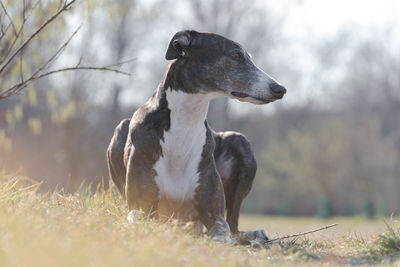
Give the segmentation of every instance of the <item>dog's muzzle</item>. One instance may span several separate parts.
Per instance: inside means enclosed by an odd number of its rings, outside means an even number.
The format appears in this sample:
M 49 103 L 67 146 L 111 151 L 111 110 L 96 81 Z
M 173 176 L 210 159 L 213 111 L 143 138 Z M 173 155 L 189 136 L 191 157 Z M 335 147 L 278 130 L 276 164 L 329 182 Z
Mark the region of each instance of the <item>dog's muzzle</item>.
M 286 88 L 281 85 L 277 83 L 272 83 L 274 84 L 270 85 L 270 90 L 272 94 L 275 99 L 280 99 L 285 95 L 287 91 Z

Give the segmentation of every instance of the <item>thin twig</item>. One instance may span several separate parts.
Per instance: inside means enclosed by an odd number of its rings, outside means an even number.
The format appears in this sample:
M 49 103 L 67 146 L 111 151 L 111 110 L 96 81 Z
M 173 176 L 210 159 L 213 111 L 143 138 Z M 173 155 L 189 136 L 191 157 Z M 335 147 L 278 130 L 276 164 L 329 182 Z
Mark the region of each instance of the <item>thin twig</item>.
M 127 63 L 130 63 L 136 60 L 136 58 L 133 58 L 123 61 L 113 64 L 107 66 L 105 66 L 109 68 L 114 67 L 120 66 Z
M 76 0 L 60 0 L 60 5 L 58 11 L 53 16 L 48 19 L 32 34 L 24 42 L 22 37 L 21 40 L 21 44 L 19 48 L 14 51 L 12 51 L 14 44 L 20 37 L 22 33 L 22 30 L 27 19 L 33 11 L 32 11 L 27 15 L 26 11 L 25 0 L 23 0 L 24 4 L 23 17 L 23 21 L 22 25 L 18 31 L 16 31 L 16 37 L 12 43 L 7 54 L 13 53 L 10 57 L 5 57 L 4 61 L 0 61 L 0 75 L 13 60 L 16 57 L 20 56 L 20 82 L 12 86 L 5 90 L 0 90 L 0 99 L 19 93 L 29 85 L 37 80 L 55 73 L 77 70 L 89 70 L 110 71 L 121 74 L 127 75 L 131 75 L 130 73 L 119 70 L 119 67 L 124 64 L 136 59 L 131 59 L 106 66 L 101 67 L 85 66 L 81 66 L 81 58 L 77 65 L 73 67 L 68 67 L 57 69 L 43 73 L 58 57 L 62 53 L 79 30 L 81 26 L 79 26 L 48 60 L 40 67 L 28 78 L 24 79 L 22 74 L 23 56 L 23 50 L 36 35 L 37 35 L 50 23 L 64 11 L 68 10 Z M 38 0 L 32 8 L 35 9 L 40 0 Z M 3 9 L 7 8 L 2 5 Z
M 20 55 L 20 79 L 23 83 L 24 80 L 23 69 L 23 54 L 24 50 L 21 50 Z M 25 0 L 23 0 L 23 9 L 22 13 L 23 21 L 21 29 L 22 29 L 26 22 L 26 4 Z M 24 33 L 25 32 L 21 31 L 21 44 L 23 43 Z
M 8 30 L 11 26 L 11 24 L 9 24 L 5 27 L 6 28 L 2 27 L 1 31 L 0 42 L 2 39 L 6 34 Z
M 5 59 L 6 60 L 8 55 L 10 54 L 16 43 L 20 37 L 23 29 L 25 25 L 24 21 L 21 25 L 21 26 L 15 36 L 13 40 L 7 49 L 7 50 L 4 56 L 4 60 L 1 60 L 0 63 L 1 65 Z
M 64 50 L 72 39 L 77 33 L 79 30 L 81 26 L 79 26 L 70 36 L 62 46 L 48 59 L 46 63 L 45 63 L 40 67 L 25 81 L 21 78 L 21 82 L 5 90 L 0 93 L 0 99 L 17 93 L 27 87 L 27 85 L 34 81 L 40 73 L 41 72 L 49 66 Z
M 58 58 L 63 52 L 73 38 L 78 32 L 80 29 L 82 25 L 81 25 L 76 28 L 76 29 L 64 43 L 64 44 L 59 47 L 59 48 L 49 60 L 32 75 L 33 76 L 35 76 L 44 69 L 46 68 Z
M 0 100 L 7 97 L 15 94 L 27 87 L 29 84 L 37 80 L 42 78 L 56 73 L 68 71 L 83 70 L 90 70 L 105 71 L 109 71 L 129 76 L 132 74 L 130 73 L 122 71 L 121 71 L 117 69 L 106 67 L 100 67 L 84 66 L 78 67 L 70 67 L 58 69 L 44 73 L 40 75 L 36 76 L 32 76 L 28 79 L 13 86 L 7 89 L 2 92 L 0 92 Z
M 272 243 L 276 241 L 279 241 L 284 239 L 293 238 L 306 235 L 309 234 L 324 230 L 325 230 L 329 228 L 334 227 L 338 225 L 339 224 L 335 223 L 330 225 L 316 229 L 305 232 L 298 233 L 294 234 L 287 235 L 285 236 L 272 239 L 268 240 L 267 243 Z
M 81 65 L 82 61 L 82 56 L 80 56 L 80 58 L 76 66 L 77 67 L 79 67 Z
M 12 19 L 9 14 L 8 15 L 7 9 L 3 4 L 1 0 L 0 3 L 0 4 L 5 13 L 6 16 L 9 20 L 15 35 L 17 35 L 16 27 L 15 26 Z
M 41 0 L 37 0 L 33 5 L 31 5 L 30 9 L 30 13 L 26 15 L 26 20 L 28 20 L 33 13 L 36 8 L 39 4 Z
M 83 66 L 81 67 L 71 67 L 63 68 L 47 72 L 38 76 L 37 79 L 39 79 L 44 77 L 55 73 L 67 71 L 82 70 L 92 70 L 109 71 L 125 75 L 129 76 L 132 74 L 130 73 L 111 68 L 105 67 L 97 67 L 87 66 Z
M 25 16 L 26 12 L 25 0 L 24 1 L 22 14 L 23 20 L 20 27 L 19 28 L 14 34 L 15 38 L 14 39 L 8 47 L 6 52 L 4 53 L 4 57 L 1 57 L 0 60 L 0 65 L 4 62 L 12 51 L 14 47 L 18 40 L 19 39 L 21 39 L 21 46 L 23 43 L 23 33 L 24 27 L 26 23 L 27 19 L 26 14 Z M 28 18 L 33 11 L 32 9 L 32 11 L 28 16 Z M 21 55 L 23 51 L 23 48 L 20 53 Z
M 20 53 L 21 50 L 25 48 L 26 44 L 27 46 L 31 40 L 38 34 L 50 23 L 56 18 L 63 12 L 69 9 L 73 3 L 75 3 L 76 0 L 71 0 L 71 1 L 67 3 L 59 10 L 45 22 L 22 44 L 9 58 L 3 65 L 0 70 L 0 73 L 4 72 L 3 71 L 7 66 L 15 57 L 16 55 Z
M 12 52 L 12 50 L 20 37 L 25 25 L 25 21 L 23 21 L 18 31 L 14 33 L 14 37 L 13 41 L 11 41 L 7 48 L 6 52 L 5 52 L 3 57 L 1 57 L 0 61 L 0 65 L 6 60 L 8 55 Z M 21 38 L 21 44 L 23 40 Z

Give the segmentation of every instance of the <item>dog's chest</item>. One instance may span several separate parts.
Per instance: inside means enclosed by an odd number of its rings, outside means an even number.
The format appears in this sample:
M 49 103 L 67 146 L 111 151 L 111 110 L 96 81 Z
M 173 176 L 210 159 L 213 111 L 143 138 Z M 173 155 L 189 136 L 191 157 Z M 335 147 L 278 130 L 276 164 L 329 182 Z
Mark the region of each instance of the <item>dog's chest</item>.
M 189 108 L 191 103 L 186 100 L 184 107 L 181 103 L 176 103 L 176 101 L 184 101 L 179 98 L 183 96 L 178 93 L 174 93 L 174 99 L 168 101 L 170 111 L 170 129 L 164 132 L 164 140 L 160 140 L 160 144 L 162 149 L 162 154 L 153 167 L 157 173 L 155 180 L 158 186 L 160 194 L 160 199 L 170 199 L 182 202 L 193 199 L 195 190 L 199 183 L 199 164 L 201 160 L 203 148 L 206 141 L 206 128 L 204 124 L 204 117 L 196 113 L 191 113 L 196 111 Z M 197 104 L 193 102 L 192 105 Z

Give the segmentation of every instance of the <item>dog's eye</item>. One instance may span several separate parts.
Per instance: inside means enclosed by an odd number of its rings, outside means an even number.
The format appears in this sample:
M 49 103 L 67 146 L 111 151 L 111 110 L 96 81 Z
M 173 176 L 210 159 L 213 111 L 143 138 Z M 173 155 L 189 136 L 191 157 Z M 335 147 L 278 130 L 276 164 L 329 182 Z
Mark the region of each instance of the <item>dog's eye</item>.
M 242 52 L 240 51 L 234 51 L 231 55 L 231 57 L 235 59 L 240 60 L 244 59 L 244 56 Z

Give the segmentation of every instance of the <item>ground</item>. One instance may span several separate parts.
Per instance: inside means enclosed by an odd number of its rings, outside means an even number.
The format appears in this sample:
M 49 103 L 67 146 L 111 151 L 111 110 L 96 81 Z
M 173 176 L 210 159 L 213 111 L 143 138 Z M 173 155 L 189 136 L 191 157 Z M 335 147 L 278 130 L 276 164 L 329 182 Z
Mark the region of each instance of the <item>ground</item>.
M 234 246 L 214 242 L 205 237 L 197 238 L 190 233 L 191 225 L 182 225 L 173 221 L 161 225 L 147 218 L 130 225 L 126 218 L 128 213 L 125 203 L 114 191 L 104 189 L 100 186 L 95 194 L 90 193 L 88 188 L 82 187 L 77 194 L 71 195 L 62 192 L 37 193 L 38 185 L 0 174 L 0 266 L 188 266 L 252 266 L 323 265 L 364 264 L 376 264 L 380 263 L 399 264 L 400 238 L 399 225 L 396 219 L 387 219 L 387 226 L 383 218 L 371 220 L 361 217 L 344 218 L 340 217 L 325 220 L 313 218 L 281 217 L 254 215 L 242 215 L 240 225 L 243 230 L 266 229 L 272 237 L 276 237 L 317 228 L 336 222 L 339 226 L 300 238 L 295 240 L 291 239 L 275 243 L 268 249 L 259 249 L 246 246 Z

